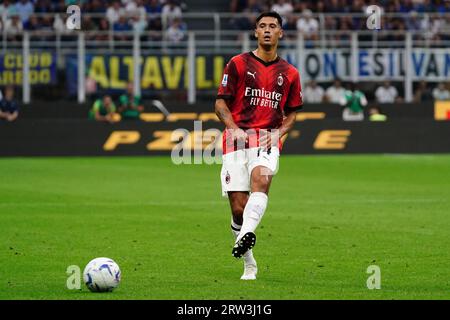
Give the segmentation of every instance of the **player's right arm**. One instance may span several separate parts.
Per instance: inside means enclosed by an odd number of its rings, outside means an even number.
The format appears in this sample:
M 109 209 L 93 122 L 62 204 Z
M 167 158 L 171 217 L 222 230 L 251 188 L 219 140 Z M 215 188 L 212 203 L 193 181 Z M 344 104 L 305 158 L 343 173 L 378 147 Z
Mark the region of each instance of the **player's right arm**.
M 224 69 L 222 82 L 219 88 L 217 97 L 215 105 L 215 112 L 221 122 L 225 125 L 233 140 L 242 140 L 246 141 L 248 137 L 244 130 L 240 129 L 234 120 L 229 106 L 230 101 L 235 98 L 236 93 L 239 80 L 239 75 L 236 66 L 232 58 Z
M 220 120 L 226 127 L 230 133 L 233 141 L 237 140 L 246 141 L 249 139 L 245 131 L 239 128 L 234 121 L 231 113 L 229 109 L 225 100 L 220 98 L 216 99 L 215 108 L 215 112 Z
M 225 125 L 227 129 L 239 129 L 239 128 L 234 121 L 232 115 L 226 102 L 227 101 L 222 98 L 218 98 L 217 100 L 216 98 L 215 108 L 215 112 L 221 122 Z

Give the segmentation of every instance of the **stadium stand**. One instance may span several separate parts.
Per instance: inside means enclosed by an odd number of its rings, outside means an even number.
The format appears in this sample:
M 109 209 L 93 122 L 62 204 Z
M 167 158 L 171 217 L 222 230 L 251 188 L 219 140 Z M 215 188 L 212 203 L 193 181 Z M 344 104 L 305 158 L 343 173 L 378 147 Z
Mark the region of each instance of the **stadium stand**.
M 336 48 L 351 49 L 351 33 L 357 31 L 359 48 L 404 48 L 407 30 L 412 32 L 413 47 L 446 49 L 450 45 L 450 1 L 438 0 L 409 0 L 357 1 L 341 0 L 299 1 L 281 0 L 273 1 L 251 0 L 214 1 L 205 6 L 205 1 L 198 0 L 184 1 L 134 0 L 108 1 L 102 0 L 66 1 L 48 0 L 5 0 L 0 6 L 0 24 L 2 53 L 22 52 L 24 32 L 29 32 L 31 51 L 49 50 L 54 54 L 57 65 L 56 80 L 41 90 L 32 90 L 32 98 L 60 98 L 68 85 L 67 58 L 77 50 L 78 33 L 67 29 L 65 25 L 67 18 L 66 10 L 68 5 L 80 5 L 82 16 L 81 30 L 85 33 L 85 48 L 87 54 L 129 54 L 133 46 L 133 32 L 138 29 L 143 54 L 185 54 L 188 46 L 188 32 L 195 32 L 197 54 L 221 53 L 229 57 L 247 48 L 255 15 L 263 10 L 272 9 L 279 10 L 285 18 L 286 39 L 281 45 L 284 50 L 295 49 L 299 34 L 303 36 L 305 48 L 314 49 Z M 366 28 L 367 17 L 365 12 L 368 6 L 376 3 L 382 8 L 381 29 L 375 32 Z M 370 100 L 375 99 L 374 92 L 384 78 L 362 84 L 362 88 Z M 391 77 L 391 81 L 401 96 L 405 95 L 401 78 Z M 185 99 L 186 95 L 159 92 L 160 97 Z M 443 81 L 442 77 L 428 80 L 431 91 Z M 320 79 L 314 79 L 326 90 L 334 79 Z M 212 86 L 210 90 L 203 90 L 199 96 L 201 100 L 204 94 L 209 100 L 214 93 Z M 172 16 L 166 13 L 176 11 L 181 21 L 172 25 Z M 9 84 L 6 76 L 2 74 L 0 86 Z M 414 80 L 414 89 L 422 86 L 419 80 Z M 144 96 L 154 95 L 154 92 L 144 91 Z M 175 7 L 174 11 L 169 10 L 170 2 Z M 75 99 L 73 89 L 69 98 Z

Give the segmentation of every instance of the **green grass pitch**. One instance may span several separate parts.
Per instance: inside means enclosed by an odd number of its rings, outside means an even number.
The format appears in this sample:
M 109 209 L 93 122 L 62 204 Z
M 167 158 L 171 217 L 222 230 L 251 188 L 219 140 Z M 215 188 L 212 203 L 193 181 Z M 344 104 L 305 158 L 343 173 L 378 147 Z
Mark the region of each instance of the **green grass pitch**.
M 258 240 L 254 251 L 259 267 L 258 280 L 251 282 L 240 281 L 242 262 L 231 257 L 232 240 L 228 202 L 220 194 L 219 165 L 173 165 L 168 157 L 60 158 L 6 158 L 0 160 L 0 299 L 429 299 L 450 299 L 450 155 L 379 155 L 375 156 L 281 156 L 279 174 L 275 177 L 269 196 L 269 206 L 257 232 Z M 82 270 L 90 259 L 103 256 L 110 257 L 121 266 L 122 281 L 118 289 L 111 293 L 90 293 L 83 283 L 81 290 L 68 290 L 66 269 L 70 265 L 78 265 Z M 381 271 L 381 290 L 369 290 L 366 285 L 369 265 L 378 265 Z

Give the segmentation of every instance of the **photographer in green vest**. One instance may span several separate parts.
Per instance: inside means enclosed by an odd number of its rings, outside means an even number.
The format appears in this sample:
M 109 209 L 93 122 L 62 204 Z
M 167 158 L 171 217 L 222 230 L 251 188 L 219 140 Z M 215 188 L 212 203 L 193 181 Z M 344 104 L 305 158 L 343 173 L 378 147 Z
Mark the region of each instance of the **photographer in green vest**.
M 107 122 L 111 123 L 115 122 L 114 116 L 116 111 L 116 107 L 112 99 L 109 95 L 105 95 L 102 99 L 97 99 L 94 103 L 89 113 L 89 119 L 98 121 L 103 122 Z
M 119 97 L 119 106 L 118 111 L 123 119 L 126 120 L 128 119 L 135 120 L 139 119 L 140 113 L 144 111 L 144 108 L 141 100 L 141 96 L 135 95 L 134 92 L 134 87 L 132 82 L 127 85 L 127 92 L 123 94 Z
M 340 101 L 340 105 L 344 107 L 342 116 L 344 121 L 360 121 L 364 120 L 364 107 L 367 106 L 368 102 L 363 92 L 359 90 L 356 83 L 349 83 Z

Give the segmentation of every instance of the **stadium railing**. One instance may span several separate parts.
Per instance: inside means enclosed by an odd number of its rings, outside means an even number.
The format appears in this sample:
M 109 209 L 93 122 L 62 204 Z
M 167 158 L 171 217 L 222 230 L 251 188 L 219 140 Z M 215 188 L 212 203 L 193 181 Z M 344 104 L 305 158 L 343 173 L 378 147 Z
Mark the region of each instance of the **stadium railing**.
M 3 54 L 14 52 L 23 54 L 26 63 L 28 54 L 35 50 L 55 50 L 59 69 L 64 69 L 66 55 L 78 52 L 80 65 L 78 69 L 80 82 L 85 71 L 81 55 L 92 54 L 128 54 L 132 51 L 136 62 L 140 55 L 165 54 L 176 54 L 187 55 L 191 68 L 195 68 L 195 56 L 199 54 L 218 54 L 231 55 L 250 50 L 253 31 L 236 30 L 236 20 L 243 18 L 249 18 L 249 14 L 213 13 L 183 13 L 183 20 L 187 25 L 185 36 L 181 41 L 170 41 L 167 31 L 168 17 L 159 15 L 147 16 L 148 19 L 162 18 L 162 31 L 147 30 L 141 33 L 133 31 L 114 31 L 111 24 L 109 30 L 102 31 L 94 30 L 76 30 L 42 30 L 14 32 L 3 28 L 1 49 Z M 313 16 L 319 23 L 318 37 L 313 39 L 295 30 L 285 30 L 286 38 L 281 42 L 280 49 L 291 54 L 298 61 L 297 67 L 303 71 L 305 55 L 309 49 L 340 49 L 349 51 L 352 70 L 350 80 L 355 82 L 360 80 L 356 67 L 359 49 L 398 49 L 407 52 L 403 57 L 405 66 L 411 65 L 410 53 L 415 47 L 434 50 L 447 50 L 450 46 L 450 14 L 441 14 L 425 13 L 412 17 L 406 14 L 388 13 L 382 15 L 381 30 L 370 30 L 365 27 L 366 14 L 328 13 Z M 399 19 L 403 21 L 415 19 L 425 25 L 437 18 L 443 20 L 439 30 L 396 30 L 384 29 L 384 22 L 390 19 Z M 343 17 L 360 20 L 361 30 L 345 30 L 327 29 L 325 19 L 330 17 L 338 19 Z M 411 68 L 407 67 L 403 77 L 388 79 L 404 82 L 406 101 L 412 101 L 412 84 L 414 80 L 409 72 Z M 188 88 L 188 99 L 190 103 L 195 103 L 197 94 L 195 78 L 191 75 Z M 23 101 L 28 104 L 30 98 L 30 85 L 24 80 L 23 87 Z M 94 14 L 84 13 L 82 19 L 89 17 L 93 19 L 105 18 L 104 14 Z M 84 86 L 79 86 L 78 99 L 82 103 L 85 98 Z M 54 17 L 56 14 L 34 14 L 38 17 Z M 27 64 L 24 63 L 24 76 L 27 80 Z M 295 19 L 303 17 L 299 14 L 290 16 Z M 308 80 L 308 76 L 304 75 L 303 80 Z M 139 68 L 135 68 L 135 74 L 139 72 Z

